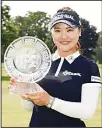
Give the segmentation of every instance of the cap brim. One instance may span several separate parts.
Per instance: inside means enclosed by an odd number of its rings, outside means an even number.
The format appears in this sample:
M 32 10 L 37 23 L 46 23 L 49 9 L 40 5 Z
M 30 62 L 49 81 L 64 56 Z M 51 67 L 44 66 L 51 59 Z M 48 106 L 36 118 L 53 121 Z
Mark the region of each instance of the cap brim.
M 50 28 L 52 28 L 55 24 L 60 23 L 64 23 L 68 25 L 73 28 L 76 28 L 78 26 L 74 24 L 73 25 L 70 21 L 64 20 L 57 20 L 59 21 L 55 21 L 55 22 L 51 24 Z

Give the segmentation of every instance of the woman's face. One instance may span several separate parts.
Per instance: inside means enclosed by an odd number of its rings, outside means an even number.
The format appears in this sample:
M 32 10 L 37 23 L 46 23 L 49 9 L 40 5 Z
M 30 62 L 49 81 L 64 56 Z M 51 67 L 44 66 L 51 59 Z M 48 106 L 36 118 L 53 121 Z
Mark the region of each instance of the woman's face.
M 80 33 L 81 35 L 81 30 L 77 27 L 78 28 L 73 28 L 66 24 L 62 23 L 58 23 L 52 28 L 51 33 L 52 31 L 52 37 L 55 44 L 56 45 L 59 52 L 69 52 L 70 51 L 75 52 L 76 50 L 76 46 L 79 39 Z

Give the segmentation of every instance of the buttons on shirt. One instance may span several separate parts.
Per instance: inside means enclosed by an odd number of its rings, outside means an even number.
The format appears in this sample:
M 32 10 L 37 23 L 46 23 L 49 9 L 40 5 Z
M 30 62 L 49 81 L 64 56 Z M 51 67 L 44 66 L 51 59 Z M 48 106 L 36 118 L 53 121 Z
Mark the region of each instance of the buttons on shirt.
M 70 56 L 66 58 L 68 59 L 67 60 L 70 64 L 74 61 L 75 57 L 74 56 Z
M 73 60 L 73 56 L 71 56 L 70 55 L 69 60 Z

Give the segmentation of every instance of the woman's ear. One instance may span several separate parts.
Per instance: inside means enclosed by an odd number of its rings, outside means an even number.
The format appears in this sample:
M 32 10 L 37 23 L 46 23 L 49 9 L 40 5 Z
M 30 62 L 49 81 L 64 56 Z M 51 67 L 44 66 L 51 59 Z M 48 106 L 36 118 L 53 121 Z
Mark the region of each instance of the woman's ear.
M 79 36 L 81 36 L 81 28 L 79 28 Z

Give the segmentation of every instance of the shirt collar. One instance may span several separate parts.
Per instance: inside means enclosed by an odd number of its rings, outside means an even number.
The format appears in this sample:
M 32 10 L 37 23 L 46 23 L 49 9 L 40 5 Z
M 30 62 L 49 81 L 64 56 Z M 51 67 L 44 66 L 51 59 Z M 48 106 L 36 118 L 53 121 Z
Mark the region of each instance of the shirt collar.
M 79 51 L 78 51 L 74 53 L 70 55 L 69 55 L 66 57 L 64 58 L 70 63 L 71 63 L 80 55 Z M 54 61 L 60 58 L 61 58 L 58 53 L 58 51 L 56 51 L 52 56 L 52 60 Z

